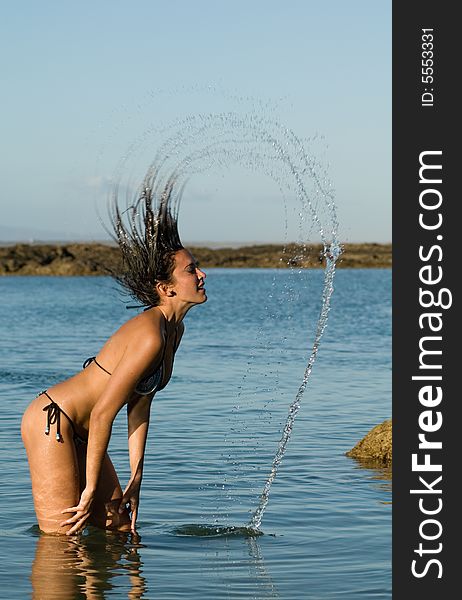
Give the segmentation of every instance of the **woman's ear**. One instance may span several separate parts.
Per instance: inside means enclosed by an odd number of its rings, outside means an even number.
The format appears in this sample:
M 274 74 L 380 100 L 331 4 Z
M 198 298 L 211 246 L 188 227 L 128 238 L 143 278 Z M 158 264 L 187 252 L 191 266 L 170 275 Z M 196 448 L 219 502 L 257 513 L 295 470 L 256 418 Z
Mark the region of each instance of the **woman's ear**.
M 176 294 L 170 285 L 166 283 L 162 282 L 158 282 L 156 285 L 157 290 L 160 297 L 171 297 L 176 295 Z

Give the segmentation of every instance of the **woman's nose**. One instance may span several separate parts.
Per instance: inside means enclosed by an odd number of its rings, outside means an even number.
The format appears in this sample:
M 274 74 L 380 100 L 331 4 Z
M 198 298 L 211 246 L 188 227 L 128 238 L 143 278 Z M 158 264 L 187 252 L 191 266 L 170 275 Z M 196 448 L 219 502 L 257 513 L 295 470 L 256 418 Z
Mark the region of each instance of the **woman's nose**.
M 202 270 L 197 267 L 196 270 L 196 271 L 199 276 L 199 278 L 204 279 L 206 278 L 206 274 Z

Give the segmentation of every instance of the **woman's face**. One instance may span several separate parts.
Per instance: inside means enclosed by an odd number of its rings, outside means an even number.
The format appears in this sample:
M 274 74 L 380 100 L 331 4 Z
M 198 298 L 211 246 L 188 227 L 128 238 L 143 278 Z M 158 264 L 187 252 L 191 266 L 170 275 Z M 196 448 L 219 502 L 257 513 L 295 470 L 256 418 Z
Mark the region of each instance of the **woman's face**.
M 197 263 L 191 253 L 185 249 L 175 252 L 175 267 L 173 271 L 171 288 L 179 299 L 191 304 L 199 304 L 204 302 L 208 299 L 205 292 L 204 281 L 206 277 L 204 271 L 200 270 Z

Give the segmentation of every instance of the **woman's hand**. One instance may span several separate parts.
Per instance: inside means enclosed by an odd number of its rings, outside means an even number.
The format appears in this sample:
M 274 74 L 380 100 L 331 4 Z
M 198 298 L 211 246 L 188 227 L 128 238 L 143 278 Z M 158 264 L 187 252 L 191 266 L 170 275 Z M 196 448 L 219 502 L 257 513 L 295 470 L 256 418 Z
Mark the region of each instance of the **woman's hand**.
M 78 532 L 85 526 L 87 521 L 91 514 L 91 509 L 94 498 L 94 493 L 91 492 L 84 489 L 80 498 L 79 504 L 76 506 L 68 508 L 62 511 L 62 514 L 75 512 L 75 515 L 60 524 L 61 527 L 68 525 L 73 525 L 66 533 L 67 536 Z
M 128 510 L 131 512 L 131 531 L 136 533 L 135 527 L 138 514 L 139 500 L 141 484 L 141 479 L 138 477 L 132 477 L 124 491 L 119 507 L 119 513 L 123 513 L 124 509 L 129 506 Z

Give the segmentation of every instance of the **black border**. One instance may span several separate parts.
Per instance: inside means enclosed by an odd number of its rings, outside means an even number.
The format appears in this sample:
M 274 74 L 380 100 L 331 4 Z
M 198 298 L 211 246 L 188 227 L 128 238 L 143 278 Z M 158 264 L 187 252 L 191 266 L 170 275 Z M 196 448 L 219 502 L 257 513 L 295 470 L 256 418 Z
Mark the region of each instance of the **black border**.
M 393 595 L 398 600 L 458 597 L 459 556 L 458 538 L 462 531 L 458 508 L 462 498 L 462 480 L 458 444 L 462 436 L 458 421 L 460 397 L 456 374 L 460 355 L 458 339 L 462 331 L 457 313 L 458 295 L 456 288 L 462 260 L 458 258 L 458 247 L 462 234 L 462 219 L 458 218 L 460 193 L 457 189 L 459 155 L 456 148 L 460 118 L 456 110 L 460 73 L 455 56 L 462 39 L 462 32 L 457 22 L 454 2 L 420 1 L 393 2 L 393 283 Z M 442 492 L 443 508 L 438 516 L 443 527 L 441 538 L 436 541 L 443 544 L 441 552 L 430 556 L 442 562 L 442 578 L 437 577 L 439 569 L 433 564 L 423 578 L 416 578 L 411 571 L 412 560 L 420 558 L 414 551 L 420 541 L 419 526 L 424 518 L 418 507 L 418 496 L 410 494 L 418 482 L 418 474 L 411 472 L 411 455 L 418 451 L 419 415 L 424 410 L 417 397 L 422 383 L 410 379 L 419 373 L 419 340 L 423 334 L 419 326 L 419 316 L 424 310 L 419 304 L 419 270 L 423 264 L 419 256 L 419 246 L 429 247 L 435 243 L 441 245 L 443 256 L 441 262 L 434 260 L 433 264 L 442 266 L 444 275 L 440 285 L 452 290 L 453 306 L 442 311 L 444 322 L 442 330 L 442 377 L 443 399 L 439 408 L 443 416 L 443 426 L 433 439 L 440 439 L 444 445 L 440 452 L 443 468 Z M 436 232 L 423 230 L 419 225 L 419 195 L 423 188 L 419 181 L 419 155 L 422 151 L 442 149 L 442 183 L 439 187 L 443 195 L 441 241 L 435 241 Z M 421 80 L 422 28 L 434 28 L 434 82 L 426 87 Z M 421 106 L 421 96 L 425 87 L 433 88 L 434 96 L 433 106 Z

